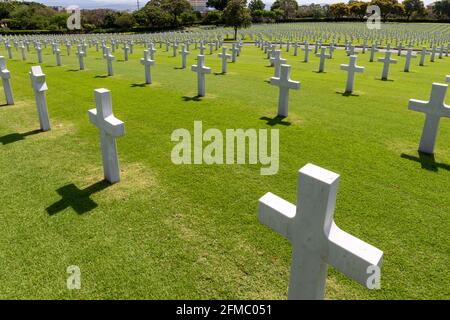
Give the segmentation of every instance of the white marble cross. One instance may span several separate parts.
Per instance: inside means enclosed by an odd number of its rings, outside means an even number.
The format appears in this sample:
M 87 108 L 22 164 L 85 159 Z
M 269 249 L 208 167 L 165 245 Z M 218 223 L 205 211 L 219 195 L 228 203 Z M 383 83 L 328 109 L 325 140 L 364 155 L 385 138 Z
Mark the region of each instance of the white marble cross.
M 84 70 L 85 66 L 84 65 L 84 60 L 85 54 L 84 52 L 80 50 L 79 52 L 78 50 L 76 54 L 78 57 L 79 66 L 80 70 Z
M 203 55 L 204 54 L 204 50 L 206 47 L 204 45 L 203 41 L 200 41 L 199 49 L 200 53 L 200 55 Z
M 150 67 L 154 65 L 155 63 L 155 61 L 150 58 L 149 55 L 150 55 L 148 50 L 144 50 L 144 58 L 141 58 L 140 61 L 141 64 L 144 65 L 145 75 L 145 83 L 147 84 L 151 84 L 152 82 L 151 71 Z
M 231 62 L 234 62 L 232 63 L 236 62 L 236 58 L 239 50 L 236 46 L 237 45 L 233 43 L 232 46 L 231 50 L 232 54 L 232 57 Z
M 329 51 L 330 59 L 333 58 L 333 53 L 336 48 L 333 43 L 330 43 L 328 47 Z
M 14 103 L 13 95 L 12 90 L 10 83 L 10 73 L 8 69 L 7 68 L 5 58 L 2 56 L 0 56 L 0 76 L 1 78 L 7 105 L 13 105 Z
M 281 50 L 275 50 L 273 57 L 269 59 L 271 63 L 274 67 L 274 77 L 279 77 L 280 75 L 280 67 L 282 64 L 286 64 L 286 59 L 281 58 Z
M 56 64 L 57 66 L 61 66 L 61 52 L 59 48 L 55 48 Z
M 441 44 L 438 55 L 438 58 L 441 59 L 443 58 L 444 50 L 444 46 L 445 45 Z
M 23 43 L 22 42 L 20 46 L 22 59 L 24 61 L 26 60 L 26 56 L 25 47 Z
M 179 52 L 182 57 L 182 68 L 185 69 L 187 64 L 186 60 L 188 55 L 191 53 L 186 49 L 186 45 L 184 44 L 182 44 L 182 50 Z
M 231 55 L 227 53 L 228 48 L 224 47 L 222 47 L 222 53 L 219 53 L 218 56 L 222 61 L 222 72 L 224 75 L 227 71 L 228 59 L 231 59 Z
M 208 43 L 210 51 L 210 55 L 214 54 L 213 53 L 213 49 L 215 45 L 215 43 L 211 42 Z
M 371 282 L 372 269 L 380 270 L 382 262 L 383 252 L 375 247 L 359 239 L 340 229 L 333 220 L 339 179 L 340 175 L 309 163 L 299 170 L 298 177 L 297 204 L 296 206 L 269 192 L 259 199 L 258 214 L 258 219 L 260 223 L 265 225 L 289 240 L 292 245 L 292 260 L 288 294 L 288 299 L 323 299 L 325 292 L 328 263 L 352 279 L 369 288 L 375 288 Z
M 321 53 L 316 54 L 317 57 L 320 57 L 319 68 L 319 72 L 324 72 L 325 59 L 331 57 L 330 54 L 326 54 L 326 47 L 322 47 L 321 49 Z
M 346 70 L 347 72 L 347 79 L 345 92 L 350 94 L 353 90 L 354 86 L 355 73 L 363 73 L 365 68 L 356 65 L 357 56 L 355 55 L 351 55 L 349 60 L 349 64 L 340 64 L 341 70 Z
M 447 75 L 446 78 L 445 82 L 446 80 L 446 82 L 450 82 L 450 75 Z
M 430 60 L 430 62 L 434 62 L 435 60 L 436 51 L 436 47 L 434 44 L 431 51 Z
M 369 62 L 373 62 L 374 60 L 375 51 L 376 52 L 380 51 L 379 50 L 376 43 L 373 43 L 370 49 L 370 57 Z
M 291 80 L 290 77 L 290 65 L 281 64 L 280 77 L 272 77 L 270 80 L 270 84 L 274 85 L 279 87 L 278 111 L 278 116 L 284 117 L 288 117 L 288 111 L 289 91 L 290 89 L 299 90 L 300 88 L 300 82 Z
M 305 42 L 304 47 L 302 50 L 305 52 L 304 58 L 304 62 L 308 62 L 309 60 L 309 53 L 311 50 L 309 47 L 309 43 L 307 42 Z
M 416 58 L 416 56 L 413 52 L 412 48 L 408 48 L 405 54 L 402 54 L 406 57 L 405 58 L 404 72 L 409 72 L 410 68 L 411 57 L 412 58 Z
M 397 60 L 391 58 L 392 51 L 388 50 L 386 50 L 384 58 L 378 58 L 378 61 L 384 63 L 383 68 L 381 80 L 386 80 L 388 79 L 389 69 L 390 64 L 396 64 L 397 62 Z
M 298 54 L 298 48 L 300 47 L 300 43 L 299 45 L 298 41 L 297 41 L 293 44 L 294 48 L 294 56 L 297 56 Z
M 45 93 L 48 89 L 45 78 L 45 74 L 42 71 L 41 66 L 32 66 L 31 69 L 30 76 L 31 82 L 35 97 L 39 118 L 40 123 L 40 127 L 42 131 L 47 131 L 51 129 L 48 113 L 47 103 L 46 100 Z
M 426 55 L 430 55 L 430 52 L 428 52 L 426 47 L 422 47 L 422 49 L 420 55 L 420 60 L 419 64 L 420 66 L 424 66 L 425 59 Z
M 8 55 L 8 58 L 11 59 L 13 58 L 12 55 L 11 45 L 8 43 L 7 42 L 6 47 Z
M 71 48 L 71 43 L 69 42 L 67 42 L 66 45 L 67 56 L 70 56 Z
M 120 173 L 118 156 L 117 152 L 116 137 L 124 136 L 124 123 L 113 115 L 112 106 L 111 94 L 109 90 L 101 88 L 95 90 L 96 108 L 88 111 L 89 118 L 92 123 L 97 126 L 100 132 L 100 136 L 104 174 L 105 179 L 111 183 L 115 183 L 120 181 Z
M 124 61 L 128 61 L 129 53 L 129 48 L 126 44 L 123 48 L 124 54 Z
M 447 84 L 433 83 L 430 99 L 429 101 L 416 100 L 414 99 L 409 100 L 408 109 L 411 110 L 425 113 L 426 116 L 419 147 L 419 151 L 424 153 L 433 154 L 440 120 L 441 117 L 445 117 L 450 118 L 450 106 L 445 104 L 445 98 L 448 86 Z
M 38 63 L 42 63 L 42 49 L 39 45 L 36 49 L 38 59 Z
M 353 45 L 349 45 L 348 49 L 346 50 L 347 56 L 355 55 L 355 46 Z
M 204 56 L 202 55 L 198 55 L 197 58 L 197 65 L 193 65 L 191 66 L 191 70 L 197 73 L 198 91 L 198 96 L 205 96 L 205 74 L 210 74 L 211 72 L 211 68 L 205 66 L 204 63 Z
M 116 60 L 115 59 L 115 57 L 110 53 L 109 48 L 106 48 L 106 49 L 105 53 L 104 58 L 107 62 L 107 68 L 108 76 L 113 76 L 113 68 L 112 61 Z
M 176 57 L 177 55 L 178 42 L 177 44 L 176 40 L 173 44 L 173 57 Z
M 148 50 L 150 54 L 150 58 L 151 60 L 155 60 L 155 54 L 156 50 L 153 44 L 154 43 L 151 43 Z

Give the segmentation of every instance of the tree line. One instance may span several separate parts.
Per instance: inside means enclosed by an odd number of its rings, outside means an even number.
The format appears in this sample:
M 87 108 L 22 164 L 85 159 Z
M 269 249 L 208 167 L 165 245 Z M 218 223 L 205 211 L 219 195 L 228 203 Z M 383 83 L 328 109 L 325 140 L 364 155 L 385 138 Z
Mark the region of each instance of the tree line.
M 431 6 L 425 7 L 422 0 L 405 0 L 401 3 L 397 0 L 374 0 L 370 2 L 365 2 L 352 0 L 347 3 L 338 3 L 330 5 L 311 4 L 307 5 L 299 5 L 296 0 L 276 0 L 267 11 L 262 0 L 228 0 L 208 0 L 207 5 L 211 9 L 204 13 L 196 12 L 187 0 L 150 0 L 143 8 L 132 12 L 119 11 L 108 9 L 81 10 L 81 23 L 83 32 L 120 31 L 158 30 L 178 28 L 200 24 L 207 25 L 221 25 L 234 27 L 236 33 L 238 28 L 246 27 L 253 23 L 266 23 L 290 21 L 300 21 L 304 19 L 349 20 L 364 20 L 367 16 L 366 10 L 369 5 L 377 5 L 381 10 L 381 18 L 385 21 L 392 19 L 401 19 L 406 21 L 423 20 L 450 20 L 450 0 L 441 0 L 434 2 Z M 0 27 L 4 32 L 10 30 L 42 30 L 67 32 L 66 22 L 69 15 L 63 10 L 33 2 L 6 1 L 0 3 Z

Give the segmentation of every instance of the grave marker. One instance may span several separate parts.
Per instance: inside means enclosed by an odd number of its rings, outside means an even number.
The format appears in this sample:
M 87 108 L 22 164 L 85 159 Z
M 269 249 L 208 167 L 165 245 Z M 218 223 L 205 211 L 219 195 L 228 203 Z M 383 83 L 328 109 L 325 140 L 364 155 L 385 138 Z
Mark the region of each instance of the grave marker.
M 356 65 L 357 56 L 355 55 L 351 55 L 349 60 L 349 64 L 340 64 L 341 70 L 346 70 L 347 72 L 347 79 L 345 93 L 349 93 L 353 92 L 354 84 L 355 73 L 363 73 L 365 68 L 360 66 Z
M 378 58 L 378 61 L 384 63 L 383 68 L 381 80 L 388 80 L 389 68 L 390 64 L 396 64 L 397 62 L 397 60 L 391 58 L 392 51 L 388 50 L 386 50 L 384 58 Z
M 338 270 L 366 287 L 370 287 L 368 270 L 374 266 L 380 268 L 382 263 L 383 252 L 375 247 L 353 236 L 337 227 L 333 219 L 339 179 L 339 175 L 312 164 L 308 164 L 299 170 L 298 178 L 297 205 L 292 204 L 269 192 L 259 199 L 258 212 L 258 219 L 260 223 L 265 225 L 289 240 L 292 245 L 292 261 L 288 295 L 288 299 L 324 299 L 328 263 Z
M 144 65 L 145 75 L 145 83 L 147 84 L 151 84 L 152 82 L 151 71 L 150 67 L 154 65 L 155 63 L 156 62 L 149 57 L 149 52 L 148 50 L 144 50 L 144 58 L 141 58 L 140 61 L 141 64 Z
M 10 73 L 8 69 L 7 68 L 5 58 L 2 56 L 0 56 L 0 76 L 1 78 L 7 105 L 13 105 L 14 103 L 13 95 L 12 90 L 10 83 Z
M 270 80 L 270 84 L 274 85 L 279 87 L 278 111 L 278 116 L 285 117 L 289 116 L 288 115 L 289 90 L 291 89 L 296 90 L 300 90 L 300 82 L 291 80 L 290 77 L 290 65 L 281 65 L 280 77 L 272 77 Z
M 109 90 L 101 88 L 95 90 L 96 108 L 88 111 L 90 121 L 99 129 L 102 152 L 103 167 L 104 171 L 104 176 L 107 181 L 111 183 L 115 183 L 120 181 L 120 173 L 118 156 L 117 152 L 116 137 L 124 136 L 124 123 L 113 115 L 112 106 L 111 94 Z
M 46 100 L 45 93 L 48 89 L 45 78 L 45 74 L 42 71 L 41 66 L 32 66 L 31 69 L 30 76 L 31 82 L 35 97 L 38 114 L 39 115 L 40 127 L 42 131 L 47 131 L 51 129 L 48 113 L 47 103 Z
M 409 100 L 408 109 L 411 110 L 425 113 L 426 116 L 419 147 L 419 151 L 424 153 L 433 154 L 440 120 L 441 117 L 445 117 L 450 118 L 450 107 L 444 103 L 448 85 L 444 84 L 434 83 L 432 85 L 432 89 L 429 101 L 416 100 L 414 99 Z
M 198 55 L 197 58 L 197 65 L 193 65 L 191 66 L 191 70 L 197 73 L 198 92 L 198 96 L 204 96 L 205 94 L 205 74 L 210 74 L 211 72 L 211 68 L 207 67 L 205 67 L 204 62 L 204 56 L 202 55 Z

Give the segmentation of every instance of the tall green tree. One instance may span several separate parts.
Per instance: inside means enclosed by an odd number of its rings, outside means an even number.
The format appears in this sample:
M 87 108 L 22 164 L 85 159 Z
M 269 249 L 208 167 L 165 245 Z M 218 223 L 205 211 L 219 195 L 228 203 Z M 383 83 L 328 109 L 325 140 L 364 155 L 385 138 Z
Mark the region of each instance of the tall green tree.
M 192 11 L 192 7 L 190 3 L 186 0 L 162 0 L 161 5 L 161 9 L 165 10 L 167 12 L 172 15 L 173 21 L 173 25 L 177 25 L 178 23 L 178 17 L 183 13 Z
M 265 9 L 265 5 L 263 1 L 261 0 L 251 0 L 249 3 L 248 7 L 251 12 L 258 11 L 258 10 L 261 11 Z
M 272 4 L 271 9 L 271 11 L 278 9 L 283 11 L 283 19 L 286 20 L 290 18 L 294 18 L 296 16 L 298 8 L 298 4 L 296 0 L 277 0 Z
M 0 2 L 0 20 L 9 18 L 11 13 L 12 13 L 17 6 L 16 7 L 16 2 Z
M 115 24 L 116 25 L 120 28 L 123 29 L 128 29 L 134 26 L 135 22 L 133 15 L 127 12 L 122 12 L 121 14 L 116 17 Z
M 341 18 L 345 16 L 349 15 L 349 7 L 344 3 L 337 3 L 330 5 L 329 11 L 332 17 L 337 18 Z
M 208 7 L 216 9 L 216 10 L 223 11 L 226 7 L 229 1 L 230 0 L 208 0 L 206 4 Z
M 405 13 L 407 17 L 408 22 L 409 21 L 412 15 L 415 14 L 423 15 L 425 13 L 425 9 L 424 4 L 421 0 L 404 0 L 402 3 L 405 9 Z
M 237 32 L 239 28 L 245 28 L 251 26 L 251 19 L 250 10 L 246 6 L 246 0 L 230 0 L 223 12 L 222 17 L 224 24 L 227 26 L 233 27 L 234 31 L 234 39 L 236 40 L 237 36 Z
M 350 14 L 355 17 L 360 18 L 358 19 L 363 19 L 366 14 L 367 6 L 368 8 L 368 4 L 367 2 L 359 1 L 351 1 L 348 6 Z
M 440 17 L 450 19 L 450 0 L 441 0 L 435 2 L 433 8 L 433 13 L 434 13 Z
M 403 5 L 398 2 L 398 0 L 374 0 L 369 4 L 373 5 L 377 5 L 380 9 L 381 13 L 381 18 L 385 21 L 390 17 L 398 15 L 403 15 L 405 11 Z

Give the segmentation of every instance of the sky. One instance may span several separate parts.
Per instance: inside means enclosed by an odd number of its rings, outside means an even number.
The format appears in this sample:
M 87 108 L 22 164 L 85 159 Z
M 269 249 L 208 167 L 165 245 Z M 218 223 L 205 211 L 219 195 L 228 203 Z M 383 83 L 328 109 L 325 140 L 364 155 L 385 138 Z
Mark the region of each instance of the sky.
M 101 8 L 111 8 L 121 10 L 128 10 L 130 9 L 135 10 L 137 7 L 137 0 L 33 0 L 51 6 L 62 6 L 77 5 L 81 7 L 86 9 Z M 346 0 L 301 0 L 296 2 L 300 4 L 318 3 L 322 4 L 327 3 L 349 2 Z M 266 3 L 266 7 L 275 1 L 273 0 L 262 0 Z M 139 0 L 141 7 L 149 0 Z M 424 0 L 424 4 L 429 4 L 435 0 Z

